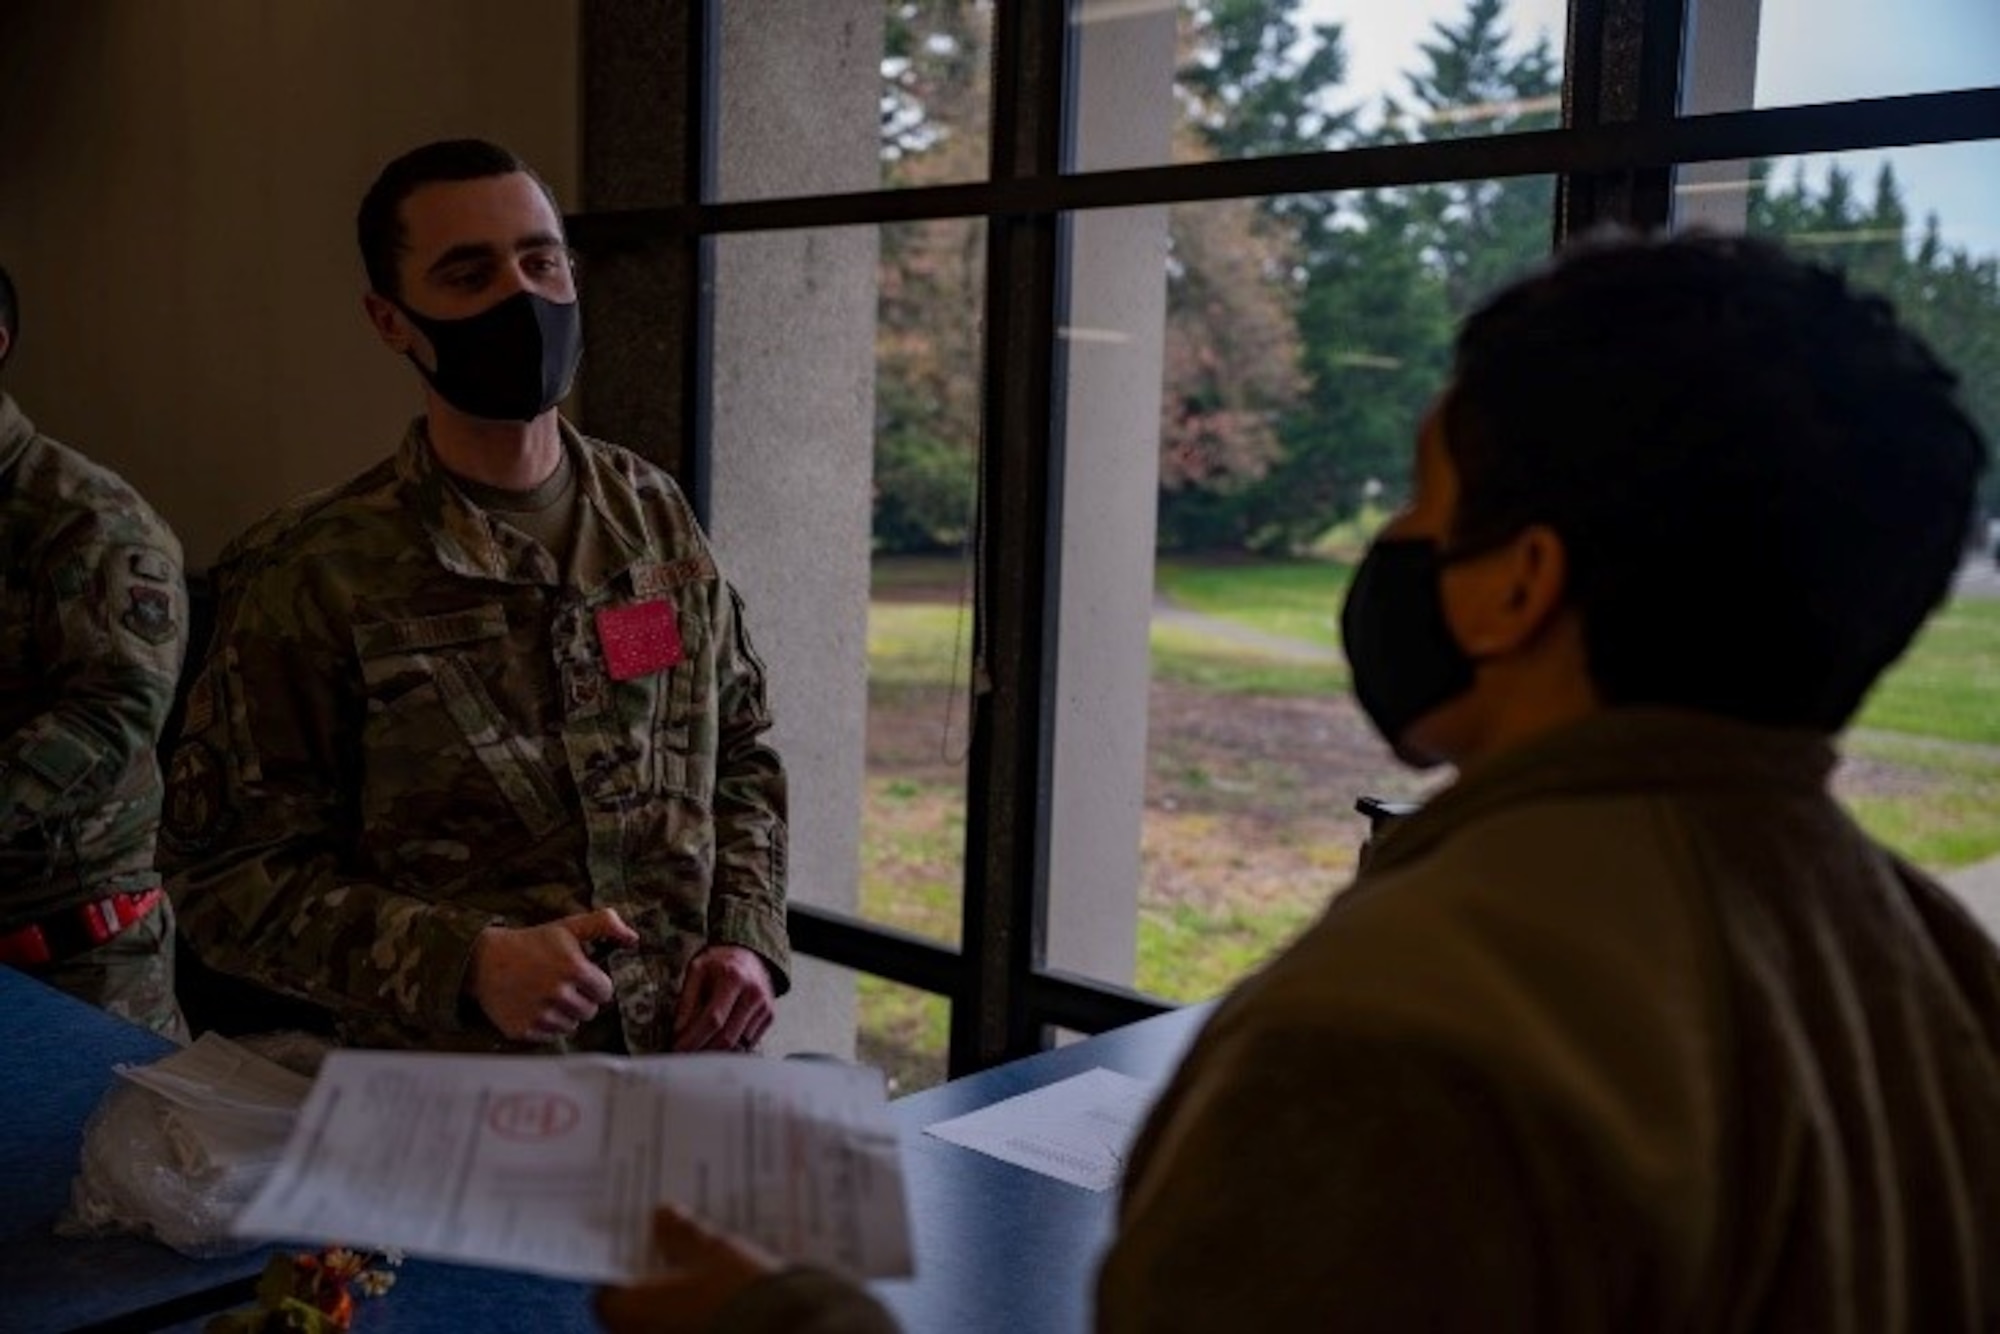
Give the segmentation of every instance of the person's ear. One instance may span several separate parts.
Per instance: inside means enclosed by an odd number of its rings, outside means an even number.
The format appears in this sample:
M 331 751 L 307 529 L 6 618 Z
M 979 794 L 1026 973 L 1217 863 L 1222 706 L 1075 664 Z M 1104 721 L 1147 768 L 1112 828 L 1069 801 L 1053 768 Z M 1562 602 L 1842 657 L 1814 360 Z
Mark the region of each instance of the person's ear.
M 6 328 L 0 325 L 0 365 L 4 365 L 11 347 L 12 339 L 12 333 Z
M 1568 585 L 1566 548 L 1560 536 L 1550 527 L 1538 524 L 1529 526 L 1504 545 L 1468 563 L 1464 570 L 1465 597 L 1456 600 L 1453 628 L 1462 648 L 1474 659 L 1507 656 L 1536 638 L 1558 616 L 1565 602 Z
M 364 310 L 371 326 L 384 344 L 399 355 L 409 354 L 416 342 L 416 332 L 408 319 L 394 302 L 374 291 L 368 291 L 363 296 Z

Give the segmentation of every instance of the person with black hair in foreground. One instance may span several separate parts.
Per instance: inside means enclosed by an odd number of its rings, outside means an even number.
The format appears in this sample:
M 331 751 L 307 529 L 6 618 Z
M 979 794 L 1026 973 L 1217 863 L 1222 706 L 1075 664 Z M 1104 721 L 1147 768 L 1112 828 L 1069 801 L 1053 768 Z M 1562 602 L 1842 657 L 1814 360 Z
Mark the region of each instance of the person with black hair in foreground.
M 1452 380 L 1419 432 L 1412 500 L 1379 537 L 1349 588 L 1342 627 L 1359 703 L 1407 762 L 1456 765 L 1457 781 L 1385 835 L 1354 882 L 1298 941 L 1222 1003 L 1152 1113 L 1133 1155 L 1097 1296 L 1099 1330 L 1968 1331 L 2000 1328 L 2000 953 L 1940 887 L 1867 837 L 1828 793 L 1836 735 L 1950 588 L 1987 449 L 1954 397 L 1954 379 L 1878 300 L 1758 242 L 1696 237 L 1590 243 L 1497 295 L 1461 331 Z M 669 1215 L 659 1232 L 674 1278 L 600 1294 L 612 1330 L 882 1329 L 889 1318 L 860 1291 L 812 1270 L 782 1270 L 741 1244 Z

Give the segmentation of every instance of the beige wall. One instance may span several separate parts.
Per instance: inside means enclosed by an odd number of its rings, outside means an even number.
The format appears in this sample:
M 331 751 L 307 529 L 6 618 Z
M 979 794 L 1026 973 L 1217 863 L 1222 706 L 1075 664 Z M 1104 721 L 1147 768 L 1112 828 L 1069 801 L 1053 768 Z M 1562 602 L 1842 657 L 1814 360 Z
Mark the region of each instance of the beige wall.
M 22 289 L 23 336 L 3 382 L 44 430 L 114 466 L 154 502 L 181 534 L 193 567 L 206 565 L 228 537 L 290 495 L 344 479 L 388 452 L 420 405 L 414 373 L 380 348 L 362 319 L 351 219 L 360 194 L 386 159 L 426 139 L 472 134 L 503 141 L 539 167 L 566 207 L 574 207 L 578 125 L 577 0 L 0 0 L 0 257 Z

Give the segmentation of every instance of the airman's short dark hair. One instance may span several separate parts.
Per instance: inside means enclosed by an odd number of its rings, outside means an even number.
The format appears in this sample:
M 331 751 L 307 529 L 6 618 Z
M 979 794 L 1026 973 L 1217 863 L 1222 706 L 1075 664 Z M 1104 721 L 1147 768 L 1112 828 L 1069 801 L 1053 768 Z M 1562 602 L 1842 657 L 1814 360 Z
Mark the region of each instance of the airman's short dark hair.
M 560 218 L 561 212 L 549 187 L 522 158 L 504 147 L 486 140 L 468 138 L 430 142 L 399 156 L 384 167 L 362 199 L 357 216 L 357 239 L 371 290 L 393 299 L 400 296 L 397 261 L 407 243 L 400 211 L 403 202 L 420 187 L 431 183 L 465 181 L 522 172 L 535 180 Z

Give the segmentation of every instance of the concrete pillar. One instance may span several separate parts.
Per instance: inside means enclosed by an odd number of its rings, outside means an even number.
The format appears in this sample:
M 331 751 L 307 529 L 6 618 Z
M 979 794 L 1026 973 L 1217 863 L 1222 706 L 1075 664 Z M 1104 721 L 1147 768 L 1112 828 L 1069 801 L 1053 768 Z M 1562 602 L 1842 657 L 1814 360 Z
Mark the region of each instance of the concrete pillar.
M 1056 713 L 1054 726 L 1047 962 L 1053 967 L 1129 985 L 1134 972 L 1146 760 L 1160 415 L 1166 299 L 1167 208 L 1084 212 L 1069 221 L 1069 305 L 1060 330 L 1065 392 Z M 1153 165 L 1171 160 L 1176 24 L 1174 0 L 1084 0 L 1077 14 L 1074 165 L 1087 171 Z
M 874 416 L 877 231 L 870 227 L 723 237 L 715 243 L 711 527 L 721 560 L 749 602 L 756 642 L 770 669 L 778 737 L 791 777 L 791 892 L 795 900 L 850 911 L 857 905 L 867 705 L 867 631 Z M 880 180 L 877 121 L 883 34 L 881 0 L 727 0 L 722 15 L 716 191 L 726 200 L 872 189 Z M 802 959 L 771 1046 L 852 1054 L 855 1023 L 853 975 Z

